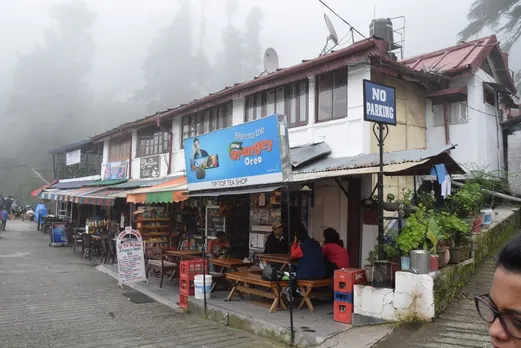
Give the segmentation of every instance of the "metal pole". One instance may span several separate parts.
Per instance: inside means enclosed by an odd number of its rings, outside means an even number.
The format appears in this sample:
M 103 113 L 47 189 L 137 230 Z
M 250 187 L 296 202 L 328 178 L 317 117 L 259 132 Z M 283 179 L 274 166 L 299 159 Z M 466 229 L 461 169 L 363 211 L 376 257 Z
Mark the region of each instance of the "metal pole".
M 290 209 L 291 207 L 289 186 L 286 186 L 287 199 L 286 200 L 287 215 L 288 237 L 288 260 L 289 282 L 289 302 L 290 324 L 290 343 L 293 347 L 294 341 L 294 334 L 293 311 L 292 304 L 293 298 L 293 286 L 294 278 L 292 274 L 291 245 L 292 245 L 291 236 L 291 225 L 290 218 L 291 214 Z
M 207 232 L 205 227 L 202 238 L 203 243 L 202 247 L 203 265 L 203 291 L 204 305 L 204 309 L 205 319 L 207 319 L 207 305 L 206 286 L 206 280 L 205 282 L 206 276 L 206 250 L 205 250 L 207 239 Z M 205 222 L 207 222 L 207 217 L 208 219 L 207 213 L 205 217 Z
M 380 123 L 373 123 L 373 132 L 377 140 L 379 148 L 379 160 L 378 183 L 378 230 L 379 260 L 383 260 L 384 256 L 383 245 L 384 229 L 383 200 L 383 157 L 384 141 L 388 134 L 388 129 L 386 124 Z M 385 127 L 385 133 L 383 132 Z

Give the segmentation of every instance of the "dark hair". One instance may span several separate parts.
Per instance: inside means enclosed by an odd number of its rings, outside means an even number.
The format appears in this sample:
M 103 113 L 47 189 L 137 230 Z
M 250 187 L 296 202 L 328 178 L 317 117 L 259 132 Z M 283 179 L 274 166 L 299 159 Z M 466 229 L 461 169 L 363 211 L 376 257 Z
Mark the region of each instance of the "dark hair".
M 195 137 L 193 142 L 194 142 L 195 145 L 195 142 L 199 142 L 200 143 L 199 139 L 196 137 Z
M 223 231 L 219 231 L 216 233 L 216 237 L 218 238 L 225 237 L 225 233 Z
M 326 228 L 323 232 L 324 240 L 324 244 L 330 243 L 334 243 L 339 245 L 344 248 L 344 244 L 336 230 L 332 228 Z
M 298 241 L 301 242 L 309 239 L 310 238 L 306 229 L 302 222 L 297 222 L 292 225 L 291 228 L 293 230 Z
M 508 243 L 501 251 L 498 258 L 497 267 L 501 266 L 508 271 L 521 274 L 521 234 Z

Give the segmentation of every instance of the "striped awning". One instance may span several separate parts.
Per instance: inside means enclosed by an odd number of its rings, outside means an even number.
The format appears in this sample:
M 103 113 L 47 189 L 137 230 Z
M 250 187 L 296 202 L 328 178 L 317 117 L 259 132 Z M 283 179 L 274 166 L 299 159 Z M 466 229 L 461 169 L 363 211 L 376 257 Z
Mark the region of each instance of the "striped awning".
M 150 187 L 138 189 L 131 192 L 127 195 L 127 203 L 161 203 L 178 202 L 186 200 L 188 198 L 187 191 L 187 185 L 186 176 L 180 176 L 172 179 L 166 182 Z
M 31 196 L 34 197 L 39 197 L 40 193 L 44 191 L 49 187 L 59 182 L 56 180 L 55 180 L 52 182 L 47 184 L 42 186 L 42 187 L 35 190 L 31 192 Z
M 80 203 L 81 196 L 93 193 L 97 191 L 103 190 L 103 188 L 97 187 L 85 187 L 81 188 L 67 190 L 49 189 L 39 194 L 40 198 L 53 200 L 56 201 L 69 202 L 76 203 Z
M 118 194 L 122 190 L 106 189 L 101 190 L 97 191 L 87 194 L 81 196 L 78 203 L 85 204 L 108 206 L 112 205 L 114 201 Z

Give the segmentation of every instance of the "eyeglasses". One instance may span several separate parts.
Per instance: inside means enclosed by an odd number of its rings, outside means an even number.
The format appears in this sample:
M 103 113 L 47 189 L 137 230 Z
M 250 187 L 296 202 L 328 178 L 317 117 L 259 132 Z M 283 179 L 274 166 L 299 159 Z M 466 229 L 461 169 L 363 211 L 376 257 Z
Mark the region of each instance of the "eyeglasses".
M 491 325 L 498 317 L 502 327 L 509 337 L 516 339 L 521 339 L 521 318 L 505 313 L 500 312 L 492 300 L 489 294 L 474 297 L 477 310 L 482 319 Z

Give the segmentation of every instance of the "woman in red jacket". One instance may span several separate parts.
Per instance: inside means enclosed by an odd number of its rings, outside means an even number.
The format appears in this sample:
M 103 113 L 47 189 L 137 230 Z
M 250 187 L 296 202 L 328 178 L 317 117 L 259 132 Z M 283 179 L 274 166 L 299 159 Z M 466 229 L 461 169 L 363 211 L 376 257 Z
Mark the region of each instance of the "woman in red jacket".
M 328 277 L 333 276 L 335 269 L 350 268 L 349 258 L 348 254 L 343 242 L 340 238 L 338 232 L 332 228 L 328 228 L 323 231 L 323 237 L 324 237 L 322 250 L 326 261 L 326 272 Z

